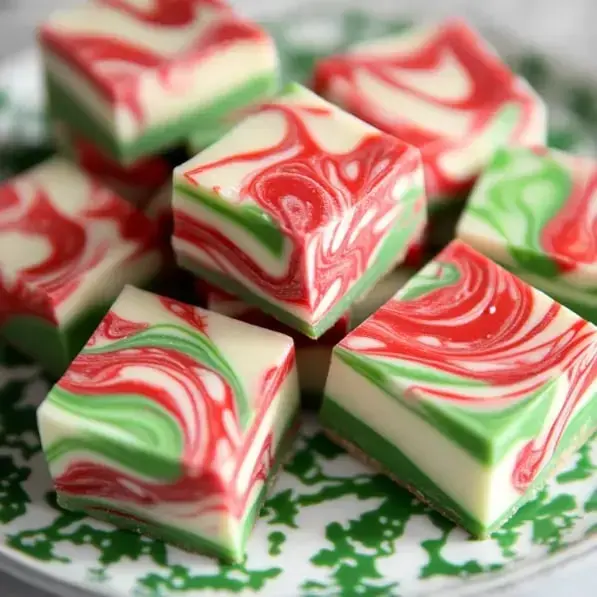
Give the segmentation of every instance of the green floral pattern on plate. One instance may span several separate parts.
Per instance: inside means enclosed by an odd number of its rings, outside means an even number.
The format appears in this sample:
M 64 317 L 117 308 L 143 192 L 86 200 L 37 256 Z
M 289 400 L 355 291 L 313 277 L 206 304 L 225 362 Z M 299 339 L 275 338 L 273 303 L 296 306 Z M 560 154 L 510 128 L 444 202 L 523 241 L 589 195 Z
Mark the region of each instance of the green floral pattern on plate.
M 322 435 L 315 422 L 307 420 L 293 455 L 269 497 L 249 544 L 249 557 L 243 565 L 222 565 L 76 514 L 64 512 L 57 507 L 36 432 L 35 408 L 50 385 L 35 366 L 25 362 L 10 349 L 0 348 L 0 566 L 7 557 L 20 564 L 33 576 L 48 575 L 98 592 L 123 597 L 170 597 L 180 595 L 260 592 L 265 595 L 374 595 L 442 594 L 472 582 L 479 590 L 508 581 L 517 571 L 552 565 L 550 559 L 569 546 L 580 552 L 590 547 L 586 537 L 597 535 L 597 440 L 593 440 L 572 458 L 568 467 L 489 540 L 472 543 L 466 534 L 384 478 L 354 461 Z M 306 80 L 316 56 L 342 48 L 361 38 L 379 36 L 403 27 L 406 21 L 377 18 L 359 11 L 337 12 L 297 12 L 269 25 L 279 42 L 288 78 Z M 566 81 L 539 55 L 517 55 L 510 60 L 549 101 L 552 115 L 551 144 L 567 150 L 594 151 L 597 134 L 597 93 L 582 83 Z M 47 154 L 39 90 L 29 93 L 24 105 L 20 86 L 0 68 L 0 139 L 10 139 L 10 144 L 0 142 L 0 178 L 22 169 Z M 37 63 L 25 57 L 18 69 L 21 82 L 35 76 Z

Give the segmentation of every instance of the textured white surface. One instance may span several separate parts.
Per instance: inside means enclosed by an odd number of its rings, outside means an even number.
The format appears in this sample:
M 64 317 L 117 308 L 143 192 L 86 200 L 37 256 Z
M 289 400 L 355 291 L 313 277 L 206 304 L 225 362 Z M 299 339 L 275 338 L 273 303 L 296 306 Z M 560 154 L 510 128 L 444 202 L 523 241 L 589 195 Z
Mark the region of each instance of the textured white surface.
M 483 2 L 479 0 L 414 0 L 398 3 L 394 0 L 378 0 L 378 4 L 387 5 L 388 9 L 399 7 L 405 11 L 411 9 L 432 19 L 450 15 L 459 15 L 469 18 L 478 25 L 485 25 L 524 40 L 528 46 L 555 57 L 576 70 L 583 70 L 597 76 L 597 62 L 594 57 L 594 24 L 597 20 L 597 1 L 589 0 L 491 0 Z M 595 597 L 597 593 L 597 576 L 594 569 L 597 564 L 597 550 L 586 560 L 569 564 L 562 570 L 555 569 L 550 572 L 499 591 L 500 597 Z M 0 0 L 0 58 L 31 45 L 34 28 L 47 14 L 56 8 L 79 3 L 83 0 Z M 21 582 L 0 572 L 0 596 L 5 597 L 51 597 L 47 593 L 33 589 Z M 303 1 L 233 0 L 234 4 L 251 13 L 251 5 L 278 13 Z M 341 3 L 345 0 L 325 0 L 326 4 Z M 586 566 L 590 560 L 594 566 Z

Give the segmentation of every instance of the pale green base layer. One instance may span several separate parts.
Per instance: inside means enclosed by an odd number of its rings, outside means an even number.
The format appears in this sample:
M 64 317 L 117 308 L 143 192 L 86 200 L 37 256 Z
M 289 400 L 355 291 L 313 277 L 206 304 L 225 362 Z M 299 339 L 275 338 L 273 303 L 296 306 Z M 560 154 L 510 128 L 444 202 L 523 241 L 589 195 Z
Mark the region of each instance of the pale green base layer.
M 119 528 L 157 538 L 187 551 L 215 557 L 227 562 L 241 562 L 244 558 L 248 539 L 258 517 L 268 491 L 273 484 L 286 458 L 290 452 L 298 427 L 299 413 L 295 413 L 290 419 L 277 450 L 275 463 L 265 484 L 244 520 L 240 537 L 223 536 L 219 537 L 209 537 L 189 532 L 183 528 L 160 524 L 154 520 L 142 520 L 140 511 L 123 509 L 120 504 L 117 509 L 106 500 L 75 496 L 63 493 L 57 493 L 57 501 L 60 506 L 68 510 L 85 513 L 94 518 L 114 525 Z M 127 515 L 135 516 L 135 521 L 127 517 Z
M 94 331 L 110 307 L 111 303 L 105 303 L 87 311 L 64 328 L 60 328 L 41 318 L 32 316 L 19 316 L 9 319 L 0 329 L 0 335 L 4 340 L 27 356 L 40 363 L 44 370 L 56 379 L 62 376 L 74 358 L 78 354 Z
M 192 135 L 194 145 L 207 144 L 214 141 L 227 131 L 230 126 L 224 118 L 232 111 L 251 104 L 276 92 L 279 85 L 277 73 L 270 73 L 253 79 L 232 92 L 219 98 L 211 104 L 200 108 L 193 106 L 191 111 L 165 123 L 146 130 L 133 141 L 121 142 L 114 131 L 94 118 L 67 90 L 50 75 L 46 75 L 46 87 L 48 102 L 48 109 L 51 117 L 64 122 L 84 136 L 121 164 L 131 164 L 141 158 L 160 153 L 186 141 Z M 201 134 L 204 128 L 205 135 Z
M 179 266 L 190 271 L 194 274 L 249 304 L 255 305 L 263 311 L 271 315 L 281 322 L 313 339 L 318 339 L 328 330 L 348 311 L 349 307 L 367 291 L 371 289 L 385 275 L 395 262 L 396 256 L 403 252 L 407 245 L 412 240 L 410 230 L 398 228 L 390 234 L 383 244 L 376 260 L 340 300 L 336 302 L 323 318 L 316 323 L 310 324 L 276 304 L 271 303 L 266 299 L 245 286 L 238 281 L 197 264 L 189 257 L 177 255 L 177 261 Z M 418 229 L 418 221 L 413 229 Z
M 333 433 L 332 438 L 338 436 L 348 449 L 369 460 L 383 472 L 410 491 L 419 499 L 464 528 L 475 537 L 482 538 L 486 537 L 499 528 L 542 488 L 553 473 L 560 466 L 595 433 L 597 424 L 597 400 L 578 413 L 566 430 L 553 457 L 536 478 L 525 494 L 495 521 L 480 521 L 444 492 L 396 446 L 370 428 L 367 424 L 352 415 L 331 398 L 326 395 L 320 414 L 322 426 Z

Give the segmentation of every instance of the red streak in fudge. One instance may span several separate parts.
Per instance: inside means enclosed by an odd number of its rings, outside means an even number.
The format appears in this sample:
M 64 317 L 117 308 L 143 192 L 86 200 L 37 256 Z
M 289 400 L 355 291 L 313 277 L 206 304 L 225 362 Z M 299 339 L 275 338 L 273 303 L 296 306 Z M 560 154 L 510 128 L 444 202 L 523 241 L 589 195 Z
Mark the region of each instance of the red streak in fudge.
M 558 264 L 563 273 L 573 271 L 581 265 L 597 263 L 597 168 L 581 181 L 572 173 L 573 184 L 570 194 L 562 209 L 543 229 L 541 233 L 541 244 L 546 254 L 552 257 Z
M 142 97 L 141 77 L 155 76 L 165 95 L 186 93 L 194 84 L 190 71 L 213 54 L 221 51 L 230 45 L 245 41 L 267 40 L 265 33 L 257 26 L 240 18 L 224 3 L 212 0 L 203 0 L 171 2 L 155 2 L 152 9 L 145 10 L 121 0 L 102 0 L 103 4 L 131 16 L 151 29 L 159 26 L 174 31 L 187 29 L 203 19 L 203 11 L 217 12 L 218 16 L 199 32 L 190 44 L 177 53 L 161 54 L 147 46 L 142 39 L 137 43 L 114 36 L 109 30 L 103 34 L 69 33 L 57 26 L 46 25 L 40 29 L 40 39 L 43 45 L 83 76 L 114 106 L 125 107 L 140 126 L 146 122 L 146 107 L 143 103 L 152 99 Z
M 148 193 L 155 191 L 166 182 L 172 170 L 166 159 L 159 157 L 153 157 L 141 160 L 130 167 L 124 167 L 102 153 L 93 144 L 78 136 L 72 136 L 71 138 L 75 154 L 75 158 L 80 167 L 90 174 L 111 182 L 116 182 L 130 186 L 148 189 Z
M 396 218 L 401 207 L 399 198 L 393 196 L 393 188 L 399 178 L 413 174 L 418 164 L 415 159 L 405 159 L 405 153 L 411 149 L 386 135 L 372 133 L 346 153 L 327 153 L 312 137 L 305 119 L 317 117 L 324 119 L 330 117 L 327 110 L 296 106 L 271 105 L 261 107 L 262 111 L 277 113 L 284 119 L 286 133 L 276 146 L 230 156 L 195 168 L 184 174 L 190 184 L 196 184 L 195 177 L 221 167 L 240 163 L 255 162 L 255 172 L 247 177 L 239 191 L 239 200 L 244 203 L 259 205 L 281 229 L 291 243 L 286 272 L 277 276 L 266 271 L 247 254 L 240 251 L 234 241 L 211 226 L 175 210 L 175 234 L 208 254 L 224 274 L 232 276 L 234 270 L 239 271 L 266 296 L 314 311 L 330 293 L 334 298 L 330 303 L 330 309 L 362 275 L 371 264 L 370 259 L 396 224 Z M 365 216 L 369 219 L 366 226 L 360 225 Z
M 147 217 L 109 190 L 90 179 L 89 195 L 86 206 L 82 205 L 77 213 L 68 215 L 59 209 L 60 197 L 53 198 L 25 174 L 0 187 L 0 233 L 12 233 L 41 240 L 47 245 L 49 252 L 39 263 L 24 268 L 8 277 L 0 271 L 0 321 L 16 315 L 35 315 L 56 324 L 54 309 L 69 298 L 79 287 L 84 276 L 109 256 L 110 251 L 114 249 L 114 239 L 107 236 L 100 240 L 90 238 L 90 230 L 101 223 L 113 225 L 116 240 L 131 242 L 135 247 L 128 259 L 135 259 L 156 246 L 157 230 Z M 20 247 L 15 246 L 15 253 L 19 253 Z
M 446 151 L 465 146 L 487 126 L 498 110 L 506 103 L 515 103 L 522 108 L 524 114 L 512 138 L 518 138 L 532 114 L 532 108 L 528 95 L 519 91 L 517 80 L 507 67 L 484 46 L 484 42 L 464 22 L 454 21 L 438 29 L 436 34 L 424 46 L 386 56 L 370 56 L 357 52 L 325 58 L 317 66 L 313 86 L 316 91 L 324 96 L 334 86 L 342 87 L 342 106 L 364 120 L 408 143 L 421 149 L 426 169 L 426 182 L 429 196 L 465 192 L 473 181 L 451 180 L 436 162 Z M 460 120 L 466 114 L 469 124 L 466 134 L 459 138 L 446 138 L 434 130 L 414 123 L 405 115 L 378 110 L 359 89 L 356 77 L 364 71 L 388 87 L 398 90 L 425 105 L 453 111 Z M 401 73 L 421 73 L 439 71 L 441 65 L 448 57 L 457 62 L 471 88 L 459 98 L 445 99 L 416 88 L 409 84 Z
M 597 375 L 597 341 L 592 326 L 581 319 L 571 320 L 566 327 L 549 329 L 555 318 L 562 315 L 563 307 L 555 303 L 538 320 L 532 288 L 462 243 L 455 241 L 438 257 L 445 267 L 453 266 L 460 274 L 457 280 L 413 299 L 390 301 L 339 345 L 350 349 L 351 340 L 361 337 L 368 345 L 358 348 L 359 353 L 402 360 L 500 388 L 495 397 L 487 398 L 464 395 L 449 387 L 426 386 L 424 382 L 408 387 L 408 393 L 422 392 L 428 399 L 449 401 L 463 408 L 505 408 L 562 375 L 567 377 L 570 385 L 561 409 L 545 434 L 522 449 L 512 475 L 513 486 L 522 492 L 530 484 L 541 467 L 551 456 L 571 415 L 583 395 Z M 480 367 L 486 362 L 492 367 Z
M 100 3 L 127 14 L 142 22 L 156 26 L 171 27 L 185 27 L 196 21 L 199 11 L 205 7 L 220 8 L 226 8 L 224 2 L 217 0 L 154 0 L 148 8 L 141 8 L 135 3 L 124 0 L 99 0 Z
M 11 233 L 43 239 L 47 244 L 50 253 L 40 262 L 24 269 L 17 273 L 15 279 L 17 283 L 11 287 L 7 287 L 8 279 L 0 290 L 3 297 L 0 309 L 4 319 L 17 314 L 37 315 L 54 322 L 53 307 L 65 300 L 75 291 L 83 274 L 98 263 L 105 255 L 108 246 L 98 246 L 91 252 L 87 250 L 87 235 L 82 223 L 68 218 L 56 209 L 44 191 L 39 188 L 27 189 L 35 194 L 32 199 L 26 203 L 24 197 L 20 197 L 17 186 L 6 185 L 0 189 L 0 233 Z M 45 297 L 34 298 L 37 293 L 42 293 Z M 19 252 L 19 247 L 15 246 L 15 252 Z
M 96 354 L 79 354 L 59 384 L 61 389 L 94 401 L 117 395 L 142 397 L 156 403 L 177 421 L 184 440 L 181 462 L 172 462 L 173 469 L 180 466 L 180 476 L 174 481 L 147 480 L 105 464 L 82 459 L 73 461 L 55 481 L 57 491 L 71 495 L 110 500 L 148 508 L 164 503 L 185 505 L 184 517 L 227 511 L 238 518 L 243 514 L 256 484 L 265 481 L 274 460 L 273 436 L 271 430 L 262 445 L 247 487 L 240 491 L 236 485 L 239 472 L 263 419 L 284 381 L 294 366 L 294 351 L 290 350 L 280 367 L 265 372 L 262 384 L 261 402 L 249 429 L 244 433 L 239 425 L 233 388 L 224 375 L 199 363 L 197 359 L 172 347 L 154 346 L 128 348 L 125 341 L 122 347 Z M 110 311 L 95 333 L 90 346 L 106 340 L 128 339 L 149 329 L 148 324 L 131 322 Z M 206 323 L 199 310 L 171 299 L 160 298 L 162 305 L 202 334 L 206 334 Z M 171 394 L 163 384 L 152 384 L 150 380 L 124 375 L 127 369 L 136 366 L 149 368 L 168 378 L 178 391 Z M 217 397 L 211 394 L 207 375 L 216 376 L 222 386 Z M 232 460 L 235 466 L 228 478 L 220 476 Z

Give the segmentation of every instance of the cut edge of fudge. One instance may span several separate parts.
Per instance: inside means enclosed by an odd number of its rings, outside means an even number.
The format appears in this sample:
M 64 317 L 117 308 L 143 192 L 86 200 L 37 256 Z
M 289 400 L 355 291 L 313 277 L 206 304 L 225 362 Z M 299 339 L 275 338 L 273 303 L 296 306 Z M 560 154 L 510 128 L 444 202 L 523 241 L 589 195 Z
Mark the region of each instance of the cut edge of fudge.
M 127 286 L 121 294 L 87 346 L 70 367 L 83 367 L 81 374 L 65 375 L 51 390 L 38 410 L 38 418 L 44 451 L 54 479 L 60 506 L 76 511 L 84 511 L 90 515 L 125 528 L 165 540 L 190 551 L 219 557 L 227 561 L 242 561 L 248 538 L 268 489 L 272 484 L 290 449 L 300 415 L 293 342 L 281 334 L 252 326 L 212 312 Z M 131 377 L 116 377 L 113 391 L 98 362 L 121 350 L 125 351 L 117 361 L 108 361 L 104 367 L 134 368 L 135 357 L 130 363 L 125 356 L 142 334 L 164 333 L 164 323 L 184 327 L 190 334 L 215 334 L 212 340 L 224 356 L 226 367 L 239 358 L 239 353 L 229 353 L 239 330 L 250 330 L 252 336 L 275 339 L 276 368 L 273 377 L 266 360 L 251 373 L 271 396 L 253 404 L 256 413 L 247 422 L 231 452 L 221 456 L 229 461 L 229 470 L 210 468 L 212 461 L 205 461 L 193 472 L 195 453 L 188 455 L 182 446 L 169 455 L 138 436 L 119 433 L 114 411 L 106 421 L 95 411 L 77 411 L 76 404 L 84 404 L 86 395 L 111 398 L 128 395 L 118 386 Z M 221 517 L 216 537 L 211 519 L 197 520 L 195 529 L 176 525 L 186 516 L 184 508 L 175 500 L 164 498 L 147 506 L 121 497 L 129 490 L 142 496 L 144 483 L 149 483 L 149 490 L 159 497 L 161 488 L 175 487 L 185 479 L 184 475 L 209 484 L 207 490 L 215 483 L 215 494 L 198 492 L 193 501 L 204 507 L 215 496 L 230 507 Z M 112 471 L 113 491 L 106 495 L 79 495 L 68 490 L 69 480 L 77 486 L 77 474 L 92 481 L 106 468 Z M 79 465 L 87 459 L 71 444 L 80 440 L 84 453 L 98 454 L 98 471 L 85 474 Z M 103 452 L 87 444 L 95 438 L 112 443 L 111 451 Z M 235 328 L 225 350 L 220 345 L 226 326 Z M 137 399 L 153 401 L 153 395 L 138 388 L 133 394 Z M 114 458 L 114 449 L 130 451 L 126 459 Z M 133 477 L 127 484 L 117 482 L 115 474 Z M 209 350 L 201 357 L 193 356 L 198 362 L 209 363 Z M 142 314 L 136 301 L 150 299 Z M 176 411 L 186 412 L 186 406 L 177 399 Z M 152 348 L 151 337 L 145 336 L 136 351 L 147 341 Z M 163 350 L 171 350 L 174 345 L 166 339 Z M 187 473 L 171 473 L 177 464 Z M 163 387 L 159 380 L 145 389 Z M 258 437 L 258 450 L 248 449 Z M 227 437 L 232 422 L 228 421 L 223 437 Z M 144 460 L 149 459 L 150 463 L 139 467 L 134 464 Z M 214 405 L 221 402 L 211 395 L 208 400 Z M 92 381 L 98 376 L 103 380 L 99 386 Z M 221 442 L 221 436 L 217 435 L 209 440 Z M 258 472 L 265 463 L 265 477 Z M 242 501 L 234 505 L 228 501 L 233 498 Z M 128 321 L 128 316 L 134 311 L 134 320 Z M 153 320 L 145 327 L 144 318 Z M 153 379 L 147 372 L 143 380 Z M 246 505 L 236 511 L 246 498 Z M 175 509 L 168 513 L 168 503 Z M 218 389 L 207 384 L 212 392 Z M 220 444 L 210 444 L 214 450 Z M 65 451 L 64 442 L 71 446 Z
M 258 306 L 282 322 L 312 338 L 319 338 L 371 284 L 405 257 L 412 237 L 419 234 L 427 218 L 422 167 L 418 150 L 380 131 L 295 83 L 290 83 L 281 95 L 239 124 L 220 140 L 175 169 L 173 206 L 175 215 L 175 230 L 173 244 L 179 266 L 189 270 L 230 294 L 240 297 L 245 302 Z M 387 197 L 401 197 L 392 204 L 392 212 L 400 212 L 400 225 L 386 231 L 369 256 L 375 263 L 368 266 L 362 276 L 351 281 L 346 293 L 332 297 L 329 305 L 322 306 L 329 297 L 321 292 L 316 298 L 311 291 L 307 292 L 305 307 L 301 313 L 286 301 L 268 296 L 241 270 L 232 266 L 234 278 L 206 265 L 213 260 L 190 239 L 206 226 L 214 230 L 213 237 L 234 236 L 234 246 L 245 254 L 255 253 L 254 260 L 287 259 L 293 250 L 297 252 L 303 277 L 307 282 L 317 272 L 307 267 L 307 240 L 312 241 L 319 238 L 329 244 L 339 228 L 339 221 L 345 217 L 348 225 L 372 198 L 366 194 L 344 209 L 340 216 L 328 216 L 307 232 L 290 228 L 256 201 L 239 199 L 237 185 L 230 183 L 229 190 L 220 179 L 228 161 L 251 150 L 257 119 L 268 116 L 269 106 L 309 113 L 325 110 L 334 120 L 327 128 L 345 123 L 351 150 L 370 139 L 384 147 L 396 164 L 391 174 L 387 174 L 375 185 L 388 184 Z M 263 167 L 250 165 L 245 166 L 254 178 L 261 174 Z M 221 230 L 222 225 L 230 229 L 227 236 Z M 242 151 L 234 146 L 242 139 Z M 258 146 L 258 151 L 268 151 L 269 144 L 264 148 Z M 340 148 L 329 152 L 342 155 Z M 266 267 L 259 262 L 256 267 Z
M 388 378 L 380 385 L 373 380 L 383 375 L 374 361 L 365 367 L 367 358 L 358 356 L 358 343 L 353 347 L 352 360 L 364 359 L 362 370 L 353 367 L 339 356 L 343 352 L 350 352 L 349 336 L 334 351 L 320 418 L 322 425 L 336 439 L 340 437 L 342 446 L 348 442 L 350 450 L 362 459 L 373 460 L 395 480 L 413 492 L 416 496 L 464 527 L 475 536 L 485 536 L 500 526 L 540 489 L 569 454 L 575 451 L 597 431 L 597 404 L 591 401 L 590 387 L 586 388 L 579 398 L 580 403 L 571 418 L 567 419 L 559 440 L 539 464 L 530 479 L 523 478 L 522 489 L 512 487 L 511 497 L 497 500 L 488 497 L 491 490 L 499 491 L 506 478 L 500 472 L 501 467 L 509 475 L 509 466 L 518 466 L 511 457 L 524 458 L 523 451 L 545 432 L 543 427 L 516 437 L 523 440 L 518 451 L 506 449 L 500 457 L 491 461 L 472 497 L 461 504 L 453 485 L 446 490 L 444 474 L 437 482 L 433 468 L 421 467 L 420 457 L 413 458 L 409 452 L 417 451 L 415 445 L 404 453 L 404 446 L 395 446 L 378 427 L 370 425 L 362 412 L 352 412 L 342 396 L 340 385 L 334 381 L 334 373 L 346 382 L 348 373 L 355 376 L 349 385 L 355 393 L 358 382 L 364 384 L 359 393 L 374 389 L 387 403 L 384 412 L 394 403 L 399 404 L 402 418 L 412 419 L 409 429 L 420 438 L 424 431 L 414 432 L 414 424 L 421 424 L 437 435 L 438 447 L 449 442 L 451 450 L 469 454 L 465 459 L 471 461 L 472 470 L 479 465 L 471 450 L 457 444 L 452 436 L 458 431 L 455 427 L 449 435 L 435 431 L 438 420 L 429 416 L 429 399 L 422 395 L 412 404 L 404 396 L 399 400 L 396 393 L 404 393 L 406 385 L 396 385 Z M 531 415 L 543 422 L 557 400 L 562 400 L 555 392 L 567 373 L 574 370 L 574 359 L 585 359 L 597 342 L 597 329 L 563 306 L 558 308 L 569 323 L 580 322 L 585 335 L 584 344 L 569 356 L 563 367 L 553 365 L 547 372 L 548 377 L 540 388 L 541 393 L 530 389 L 523 400 L 506 407 L 511 419 L 498 426 L 498 440 L 512 443 L 512 421 L 520 420 L 520 407 L 525 411 L 525 422 Z M 520 281 L 544 304 L 557 304 L 550 297 Z M 396 293 L 395 298 L 411 292 L 427 293 L 408 284 Z M 483 426 L 475 428 L 469 426 L 466 432 L 470 436 L 483 431 Z M 470 487 L 470 472 L 462 477 L 461 486 Z M 429 451 L 429 458 L 434 458 L 429 448 L 430 437 L 420 448 Z M 488 259 L 468 247 L 468 251 L 488 263 Z M 559 410 L 549 425 L 558 425 Z M 495 264 L 490 264 L 509 276 L 513 276 Z M 591 365 L 594 369 L 596 357 L 593 353 Z M 374 401 L 369 399 L 369 407 L 374 410 Z M 465 245 L 460 241 L 454 241 L 454 246 Z M 363 348 L 367 348 L 367 341 L 362 337 Z M 353 397 L 348 399 L 348 404 L 354 403 Z M 389 411 L 383 417 L 387 422 Z M 369 341 L 374 348 L 375 339 Z
M 50 272 L 34 272 L 49 259 L 41 254 L 33 262 L 21 261 L 11 266 L 9 255 L 1 266 L 9 269 L 5 290 L 13 302 L 20 296 L 18 311 L 16 302 L 3 313 L 1 332 L 4 339 L 24 353 L 39 360 L 52 375 L 59 376 L 85 343 L 126 283 L 146 285 L 159 275 L 165 259 L 157 241 L 157 230 L 148 218 L 104 184 L 77 168 L 65 158 L 56 155 L 10 179 L 3 181 L 0 190 L 14 194 L 15 205 L 6 204 L 7 213 L 15 209 L 21 210 L 1 234 L 27 234 L 31 236 L 34 250 L 40 240 L 45 240 L 51 249 L 56 237 L 45 228 L 22 229 L 23 221 L 35 210 L 47 211 L 48 205 L 65 225 L 83 230 L 82 245 L 77 253 L 71 253 L 74 245 L 62 244 L 62 250 L 71 261 L 66 269 L 57 261 Z M 69 202 L 59 187 L 68 185 L 69 176 L 74 176 L 80 193 L 97 194 L 97 216 L 89 215 L 94 206 L 91 196 Z M 102 214 L 102 209 L 117 210 L 110 222 L 114 227 L 108 236 L 108 229 L 98 234 L 107 213 Z M 123 234 L 122 230 L 128 226 L 137 230 L 132 237 Z M 54 177 L 63 179 L 56 188 L 50 186 Z M 78 239 L 72 230 L 64 233 L 73 235 L 73 244 Z M 29 247 L 21 245 L 20 249 L 26 253 Z M 56 193 L 63 202 L 56 203 Z
M 323 430 L 332 442 L 341 447 L 349 454 L 362 463 L 392 480 L 398 487 L 407 491 L 418 500 L 462 528 L 474 538 L 480 540 L 486 539 L 517 514 L 522 506 L 533 499 L 555 475 L 560 469 L 568 464 L 571 457 L 595 435 L 595 429 L 588 429 L 579 433 L 575 442 L 571 444 L 567 450 L 562 450 L 558 456 L 550 460 L 532 484 L 516 503 L 489 527 L 484 527 L 450 497 L 435 485 L 424 487 L 430 480 L 423 474 L 423 490 L 418 482 L 404 480 L 379 458 L 371 457 L 368 440 L 366 447 L 361 447 L 357 440 L 350 441 L 336 431 L 331 421 L 346 415 L 346 411 L 341 412 L 337 410 L 337 404 L 324 401 L 325 414 L 322 419 Z M 416 468 L 405 455 L 388 441 L 386 447 L 391 462 L 402 461 L 411 469 Z M 351 416 L 352 421 L 357 427 L 352 433 L 358 437 L 362 422 Z M 430 487 L 433 493 L 431 497 L 424 491 Z
M 185 15 L 196 28 L 192 34 L 188 24 L 176 23 L 173 13 L 162 17 L 174 23 L 162 29 L 149 31 L 149 41 L 145 42 L 145 19 L 156 19 L 156 15 L 144 14 L 142 9 L 131 6 L 116 8 L 90 3 L 57 11 L 38 28 L 38 40 L 44 54 L 46 90 L 52 115 L 69 123 L 122 164 L 130 164 L 145 156 L 168 148 L 172 145 L 186 140 L 193 131 L 196 139 L 203 129 L 208 144 L 223 132 L 214 125 L 221 120 L 224 128 L 230 112 L 274 93 L 280 86 L 280 65 L 274 41 L 265 30 L 222 3 L 205 2 L 202 8 L 206 15 Z M 165 74 L 170 69 L 170 83 L 180 85 L 182 80 L 189 80 L 190 64 L 199 72 L 207 66 L 214 72 L 222 72 L 222 59 L 231 60 L 241 47 L 245 61 L 249 42 L 255 55 L 250 62 L 253 76 L 249 77 L 245 68 L 238 84 L 220 85 L 210 96 L 199 86 L 185 90 L 185 103 L 164 91 L 168 104 L 152 111 L 146 105 L 141 108 L 140 94 L 153 95 Z M 117 40 L 135 68 L 143 67 L 141 75 L 133 73 L 128 81 L 115 83 L 111 76 L 115 66 L 104 56 L 105 64 L 90 66 L 92 62 L 81 54 L 81 50 L 87 47 L 95 48 L 94 56 L 99 56 L 102 49 L 109 57 Z M 218 46 L 220 56 L 205 51 L 200 42 L 202 35 Z M 180 33 L 176 34 L 176 27 L 185 28 L 187 48 L 180 49 Z M 223 43 L 217 36 L 235 33 L 237 48 L 231 42 Z M 197 28 L 197 22 L 203 18 L 209 24 L 202 33 Z M 139 105 L 131 105 L 123 112 L 122 106 L 133 99 Z M 178 47 L 174 53 L 168 44 Z M 118 64 L 121 72 L 126 62 Z M 194 101 L 187 100 L 194 93 Z M 89 11 L 100 11 L 95 16 Z
M 166 157 L 161 154 L 143 157 L 134 163 L 124 167 L 86 138 L 76 133 L 67 125 L 60 121 L 54 121 L 51 128 L 54 140 L 60 153 L 74 163 L 81 169 L 90 175 L 102 180 L 106 185 L 112 188 L 122 197 L 141 209 L 145 209 L 145 204 L 171 177 L 172 168 Z

